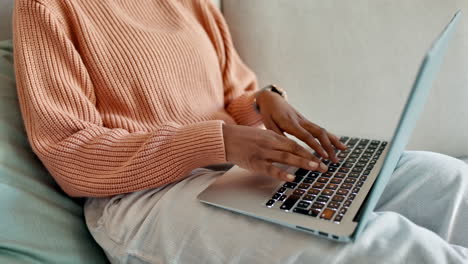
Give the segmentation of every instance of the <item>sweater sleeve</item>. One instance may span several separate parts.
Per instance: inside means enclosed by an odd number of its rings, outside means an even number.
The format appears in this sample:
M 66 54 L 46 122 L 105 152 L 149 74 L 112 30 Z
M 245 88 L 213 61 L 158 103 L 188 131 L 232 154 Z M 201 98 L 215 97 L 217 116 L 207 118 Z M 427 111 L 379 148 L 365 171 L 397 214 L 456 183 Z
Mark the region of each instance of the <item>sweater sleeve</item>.
M 35 1 L 16 1 L 14 16 L 14 48 L 18 93 L 22 115 L 29 141 L 34 151 L 64 191 L 71 196 L 81 196 L 92 197 L 107 196 L 160 186 L 174 181 L 188 174 L 192 169 L 212 164 L 226 162 L 222 131 L 222 121 L 208 121 L 183 126 L 173 123 L 164 124 L 153 131 L 132 132 L 119 128 L 109 128 L 105 126 L 96 106 L 93 84 L 84 63 L 66 30 L 63 23 L 46 7 Z
M 258 89 L 256 76 L 243 62 L 236 51 L 226 22 L 217 7 L 213 5 L 212 1 L 208 0 L 203 0 L 202 4 L 206 6 L 207 10 L 206 19 L 210 21 L 205 24 L 206 30 L 209 30 L 211 36 L 218 36 L 213 42 L 220 58 L 221 69 L 223 76 L 225 104 L 226 109 L 238 124 L 243 125 L 248 125 L 252 126 L 261 124 L 261 115 L 257 112 L 253 106 L 255 95 Z

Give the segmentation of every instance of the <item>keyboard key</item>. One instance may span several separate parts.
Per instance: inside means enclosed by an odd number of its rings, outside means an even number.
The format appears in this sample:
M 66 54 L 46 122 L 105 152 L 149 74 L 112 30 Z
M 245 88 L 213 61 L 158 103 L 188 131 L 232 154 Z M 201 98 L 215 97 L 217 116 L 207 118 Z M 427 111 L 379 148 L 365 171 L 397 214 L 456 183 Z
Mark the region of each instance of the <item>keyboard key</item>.
M 367 163 L 365 162 L 358 162 L 356 165 L 356 167 L 365 167 Z
M 341 186 L 342 189 L 351 189 L 353 186 L 353 184 L 349 183 L 343 183 Z
M 381 145 L 384 146 L 388 145 L 387 144 L 387 142 L 383 141 Z
M 269 200 L 266 204 L 266 206 L 271 207 L 273 205 L 275 205 L 273 204 L 277 201 L 273 200 Z
M 342 221 L 342 215 L 337 215 L 334 220 L 334 222 L 339 223 Z
M 321 192 L 319 191 L 321 190 L 317 189 L 311 188 L 313 189 L 310 189 L 309 188 L 308 193 L 313 195 L 317 195 Z
M 330 182 L 336 184 L 340 184 L 342 181 L 342 179 L 338 178 L 332 178 Z
M 321 215 L 321 218 L 324 219 L 328 220 L 332 219 L 333 215 L 335 214 L 335 210 L 329 209 L 330 208 L 325 208 L 327 209 L 324 209 Z
M 285 202 L 281 205 L 280 209 L 286 210 L 290 210 L 298 200 L 299 200 L 300 196 L 292 195 L 288 197 Z
M 335 174 L 334 177 L 337 178 L 343 178 L 347 175 L 344 173 L 339 172 Z
M 296 188 L 302 189 L 306 189 L 310 188 L 311 185 L 310 184 L 302 183 Z
M 358 187 L 354 187 L 356 188 L 353 188 L 352 192 L 353 194 L 357 194 L 360 190 L 360 188 Z
M 300 183 L 302 181 L 303 177 L 298 176 L 297 175 L 293 181 L 293 183 Z
M 338 189 L 337 192 L 337 194 L 341 195 L 345 195 L 346 196 L 347 195 L 349 191 L 345 189 Z
M 287 182 L 282 186 L 286 188 L 294 189 L 297 185 L 296 183 L 288 182 Z
M 356 195 L 355 194 L 351 194 L 348 196 L 348 200 L 352 200 L 351 201 L 355 199 Z
M 333 167 L 328 167 L 328 172 L 334 172 L 338 169 Z
M 348 200 L 344 202 L 343 207 L 347 207 L 346 208 L 350 206 L 352 202 L 353 201 Z
M 331 189 L 334 190 L 338 188 L 338 184 L 333 184 L 331 183 L 327 185 L 327 189 Z
M 357 187 L 362 187 L 364 183 L 363 181 L 359 181 L 357 184 Z
M 329 178 L 321 177 L 317 179 L 317 182 L 322 183 L 327 183 L 329 180 Z
M 312 205 L 312 208 L 322 209 L 325 205 L 324 203 L 316 202 Z
M 313 188 L 322 189 L 326 186 L 324 185 L 326 184 L 317 182 L 313 185 Z
M 293 209 L 293 212 L 302 214 L 307 215 L 309 215 L 309 210 L 301 208 L 297 208 L 297 207 Z
M 281 187 L 280 190 L 279 188 L 277 192 L 280 193 L 284 193 L 287 189 L 285 187 Z
M 365 168 L 368 170 L 372 170 L 374 166 L 375 165 L 370 164 Z
M 349 156 L 352 158 L 357 158 L 361 155 L 359 154 L 354 153 Z
M 305 191 L 301 189 L 296 189 L 295 191 L 294 189 L 293 195 L 298 195 L 299 196 L 305 193 Z
M 341 168 L 340 167 L 339 172 L 344 173 L 348 173 L 349 171 L 349 169 L 347 168 Z
M 354 178 L 358 178 L 360 174 L 355 172 L 353 172 L 349 174 L 348 179 L 349 177 Z
M 332 201 L 338 202 L 342 202 L 343 201 L 345 197 L 341 195 L 335 195 L 332 199 Z
M 329 196 L 333 195 L 334 191 L 329 189 L 326 189 L 322 191 L 322 195 Z
M 314 179 L 307 178 L 303 180 L 303 183 L 306 184 L 312 184 L 314 181 Z
M 360 161 L 359 162 L 367 163 L 369 160 L 369 158 L 362 158 L 358 160 Z
M 317 177 L 321 174 L 318 172 L 312 172 L 308 174 L 307 177 Z
M 361 154 L 362 153 L 362 149 L 356 149 L 351 152 L 354 154 Z
M 351 168 L 355 165 L 354 164 L 346 162 L 346 163 L 343 164 L 343 167 L 346 168 Z
M 340 164 L 338 163 L 332 163 L 327 166 L 331 167 L 335 167 L 336 168 L 340 166 Z
M 273 195 L 272 199 L 276 200 L 280 198 L 281 196 L 281 194 L 279 193 L 277 193 Z
M 341 138 L 340 136 L 340 140 L 343 144 L 344 143 L 350 138 L 346 136 L 342 136 Z
M 368 176 L 364 176 L 364 175 L 360 177 L 360 181 L 364 181 L 367 180 Z
M 306 176 L 309 172 L 309 170 L 306 170 L 302 168 L 299 168 L 295 173 L 296 176 L 302 177 Z
M 333 208 L 335 209 L 339 208 L 341 204 L 337 202 L 331 201 L 328 205 L 327 207 L 329 208 Z
M 312 208 L 309 212 L 309 215 L 315 217 L 316 217 L 320 214 L 321 210 L 321 209 L 316 208 Z
M 345 183 L 355 183 L 356 182 L 356 178 L 349 177 L 345 179 Z
M 365 177 L 366 176 L 370 175 L 371 170 L 366 170 L 362 173 Z
M 283 194 L 278 200 L 279 201 L 284 201 L 285 200 L 287 196 Z
M 356 167 L 352 169 L 352 173 L 353 172 L 359 173 L 363 171 L 363 168 L 361 167 Z
M 372 140 L 371 143 L 372 145 L 376 145 L 380 144 L 380 141 L 376 140 Z
M 333 176 L 333 173 L 331 172 L 325 172 L 327 173 L 323 173 L 322 176 L 325 177 L 329 178 L 329 177 Z
M 342 208 L 339 210 L 339 214 L 342 215 L 343 215 L 347 212 L 347 208 Z
M 297 207 L 304 208 L 305 208 L 309 207 L 310 203 L 306 201 L 303 200 L 301 201 L 297 204 Z
M 346 158 L 347 157 L 347 153 L 341 153 L 337 155 L 339 156 L 337 157 L 342 158 Z
M 303 200 L 308 201 L 312 201 L 314 200 L 316 196 L 314 195 L 308 194 L 304 196 L 303 199 Z
M 317 197 L 317 200 L 315 201 L 319 202 L 324 203 L 328 202 L 329 198 L 326 196 L 320 195 L 322 196 Z
M 357 161 L 356 158 L 350 158 L 346 160 L 346 162 L 353 163 L 355 163 Z

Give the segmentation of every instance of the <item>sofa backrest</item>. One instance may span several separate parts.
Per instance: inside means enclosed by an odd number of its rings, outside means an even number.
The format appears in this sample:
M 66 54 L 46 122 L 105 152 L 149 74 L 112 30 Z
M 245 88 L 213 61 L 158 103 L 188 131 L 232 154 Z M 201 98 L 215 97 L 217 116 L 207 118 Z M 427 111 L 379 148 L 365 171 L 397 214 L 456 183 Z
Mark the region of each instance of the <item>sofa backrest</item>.
M 251 1 L 223 0 L 223 11 L 231 30 L 237 49 L 246 62 L 257 74 L 261 85 L 277 83 L 287 89 L 290 100 L 299 110 L 312 120 L 336 133 L 379 138 L 386 138 L 391 136 L 422 59 L 429 46 L 459 8 L 464 12 L 444 63 L 410 143 L 408 148 L 436 151 L 457 156 L 468 154 L 468 74 L 468 0 L 410 0 L 382 1 L 360 0 L 351 1 L 329 0 L 325 1 L 313 0 L 259 0 Z

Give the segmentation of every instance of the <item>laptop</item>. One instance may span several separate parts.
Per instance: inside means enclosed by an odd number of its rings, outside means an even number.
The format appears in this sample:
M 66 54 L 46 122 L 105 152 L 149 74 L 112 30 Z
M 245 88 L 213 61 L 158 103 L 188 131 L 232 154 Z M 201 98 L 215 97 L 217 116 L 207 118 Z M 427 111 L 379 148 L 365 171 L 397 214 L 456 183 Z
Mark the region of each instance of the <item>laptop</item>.
M 274 178 L 254 173 L 235 166 L 225 173 L 198 195 L 198 199 L 204 203 L 257 218 L 336 241 L 347 242 L 357 239 L 362 232 L 389 180 L 406 145 L 423 108 L 436 74 L 440 67 L 450 39 L 451 39 L 460 16 L 459 10 L 433 44 L 423 60 L 392 138 L 387 141 L 344 136 L 339 139 L 348 146 L 347 150 L 337 152 L 340 163 L 332 163 L 327 160 L 323 160 L 329 167 L 328 171 L 323 173 L 287 166 L 283 164 L 274 164 L 295 175 L 294 182 L 282 182 Z

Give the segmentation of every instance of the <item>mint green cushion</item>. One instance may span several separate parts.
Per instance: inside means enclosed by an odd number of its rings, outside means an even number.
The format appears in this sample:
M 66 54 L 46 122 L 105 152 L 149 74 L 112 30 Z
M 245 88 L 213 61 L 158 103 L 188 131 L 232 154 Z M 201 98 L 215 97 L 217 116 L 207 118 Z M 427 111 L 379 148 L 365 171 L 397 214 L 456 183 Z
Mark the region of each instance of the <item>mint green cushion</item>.
M 0 41 L 0 263 L 74 263 L 108 263 L 106 257 L 90 235 L 84 222 L 83 209 L 79 202 L 67 197 L 59 188 L 32 151 L 26 137 L 19 108 L 14 76 L 12 49 L 12 41 Z

